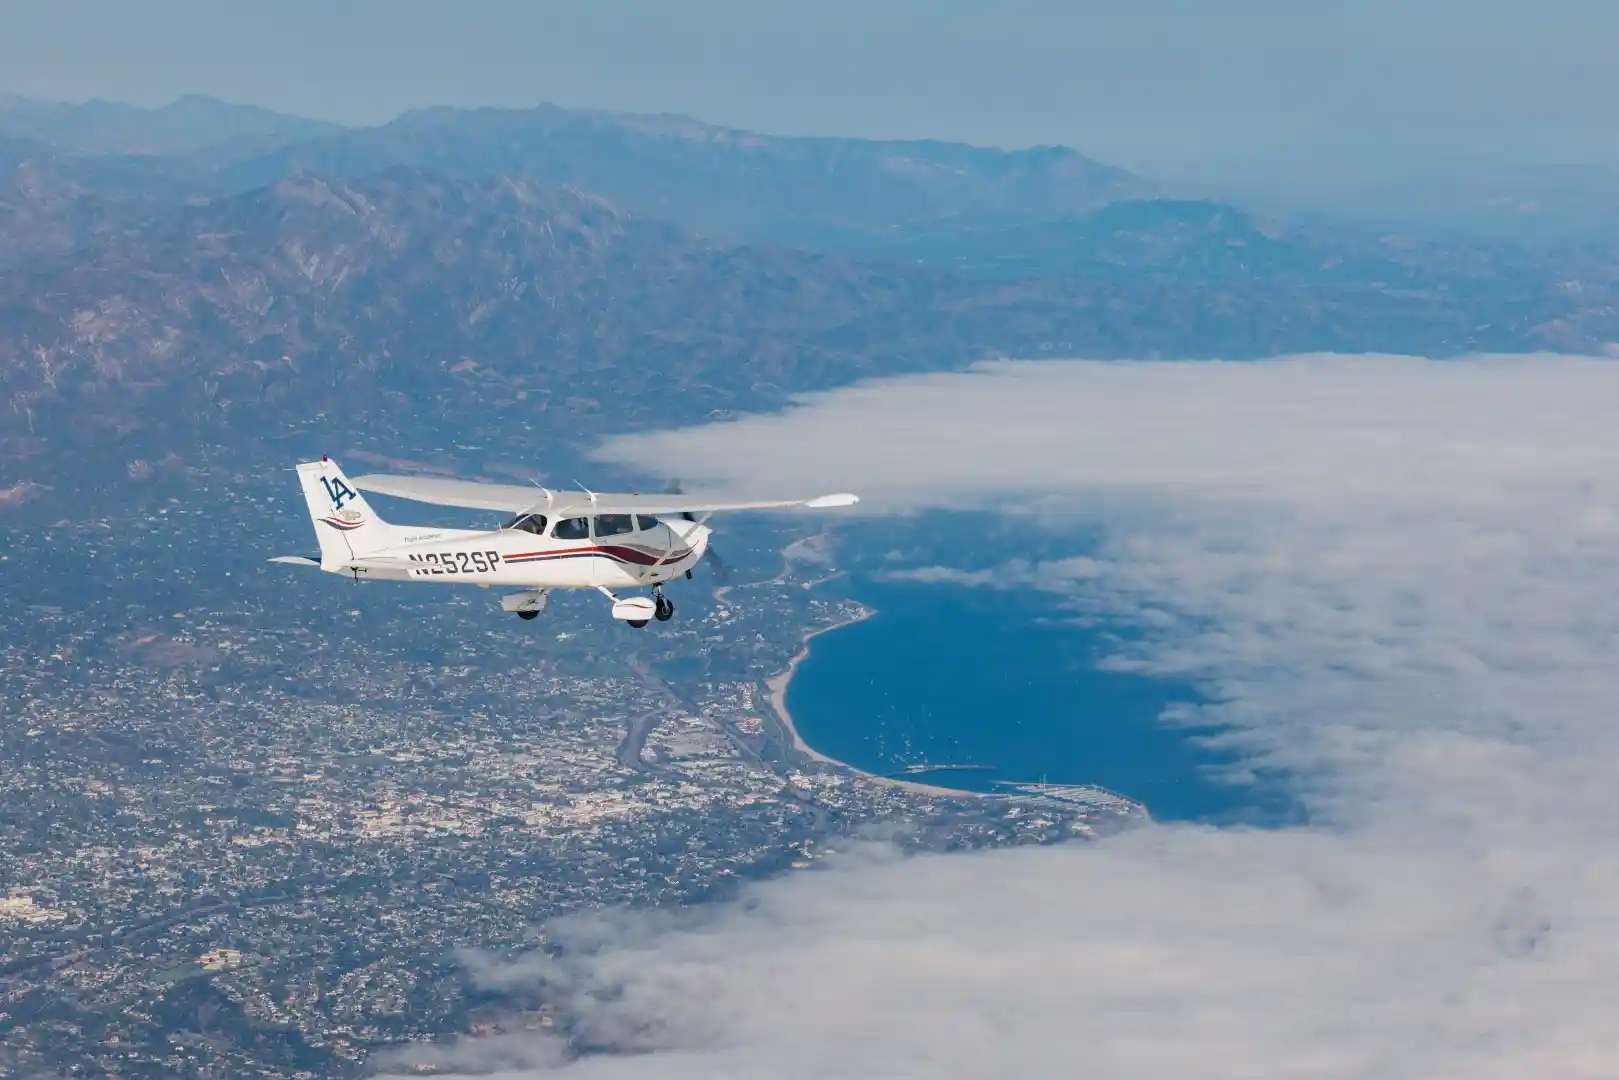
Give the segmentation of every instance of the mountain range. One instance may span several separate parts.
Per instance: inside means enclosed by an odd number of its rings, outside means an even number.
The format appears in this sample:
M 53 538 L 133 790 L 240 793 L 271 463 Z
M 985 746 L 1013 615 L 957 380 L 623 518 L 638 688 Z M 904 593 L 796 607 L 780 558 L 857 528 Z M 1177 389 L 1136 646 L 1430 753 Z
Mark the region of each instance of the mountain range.
M 1458 352 L 1480 349 L 1591 349 L 1619 339 L 1619 267 L 1611 247 L 1433 236 L 1259 213 L 1226 202 L 1175 198 L 1150 181 L 1057 146 L 1011 152 L 953 144 L 766 136 L 679 118 L 565 110 L 422 109 L 375 128 L 349 129 L 199 97 L 160 109 L 0 101 L 0 491 L 26 481 L 70 486 L 126 473 L 131 459 L 267 460 L 358 445 L 451 461 L 457 441 L 506 458 L 573 460 L 602 432 L 780 405 L 793 394 L 879 374 L 955 368 L 992 355 L 1253 356 L 1311 349 Z

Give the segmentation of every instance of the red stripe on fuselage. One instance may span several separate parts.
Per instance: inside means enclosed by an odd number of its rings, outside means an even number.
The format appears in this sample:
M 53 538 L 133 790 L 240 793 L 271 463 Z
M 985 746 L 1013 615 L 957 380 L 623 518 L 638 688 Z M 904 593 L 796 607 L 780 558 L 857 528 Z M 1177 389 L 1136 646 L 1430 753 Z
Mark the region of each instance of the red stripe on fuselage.
M 508 563 L 518 563 L 574 557 L 605 557 L 629 564 L 651 567 L 677 560 L 690 554 L 690 548 L 680 553 L 655 551 L 619 545 L 606 545 L 524 553 L 502 556 L 502 561 Z

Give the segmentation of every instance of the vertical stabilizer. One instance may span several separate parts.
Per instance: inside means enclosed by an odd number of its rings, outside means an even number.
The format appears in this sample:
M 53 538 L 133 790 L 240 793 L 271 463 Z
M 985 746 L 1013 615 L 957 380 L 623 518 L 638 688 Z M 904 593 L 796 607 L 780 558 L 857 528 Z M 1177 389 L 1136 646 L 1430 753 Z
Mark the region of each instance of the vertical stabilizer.
M 335 462 L 323 457 L 320 461 L 299 463 L 297 471 L 320 547 L 322 570 L 336 570 L 353 559 L 397 544 L 394 528 L 379 518 L 356 488 L 349 482 Z

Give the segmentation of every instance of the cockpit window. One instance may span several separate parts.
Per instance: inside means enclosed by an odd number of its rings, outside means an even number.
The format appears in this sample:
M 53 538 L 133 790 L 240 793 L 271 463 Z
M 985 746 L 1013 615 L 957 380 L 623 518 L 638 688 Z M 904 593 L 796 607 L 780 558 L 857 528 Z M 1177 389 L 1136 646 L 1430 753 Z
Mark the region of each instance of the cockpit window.
M 642 531 L 647 531 L 655 528 L 662 523 L 657 517 L 649 515 L 636 515 L 637 528 Z
M 556 539 L 575 540 L 589 539 L 589 522 L 587 518 L 570 518 L 559 520 L 556 524 L 553 534 Z
M 542 535 L 546 529 L 547 519 L 544 515 L 536 514 L 520 515 L 505 524 L 504 528 L 528 532 L 537 535 Z
M 608 514 L 595 517 L 595 536 L 599 538 L 624 534 L 634 531 L 634 523 L 631 515 L 625 514 Z

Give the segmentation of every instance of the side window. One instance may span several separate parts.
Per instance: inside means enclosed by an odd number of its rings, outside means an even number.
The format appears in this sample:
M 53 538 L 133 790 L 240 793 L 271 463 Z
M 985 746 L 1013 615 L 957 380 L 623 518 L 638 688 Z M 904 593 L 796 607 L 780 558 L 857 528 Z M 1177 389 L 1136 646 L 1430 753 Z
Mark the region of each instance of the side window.
M 599 538 L 624 534 L 634 531 L 634 525 L 631 515 L 623 514 L 598 515 L 595 519 L 595 536 Z
M 654 516 L 646 515 L 636 515 L 637 528 L 641 531 L 645 531 L 653 529 L 661 524 L 660 520 Z
M 558 539 L 573 540 L 589 539 L 588 518 L 571 518 L 558 521 L 553 532 L 554 537 Z
M 543 535 L 547 522 L 545 515 L 533 514 L 524 516 L 514 521 L 509 527 L 514 529 L 539 535 Z

